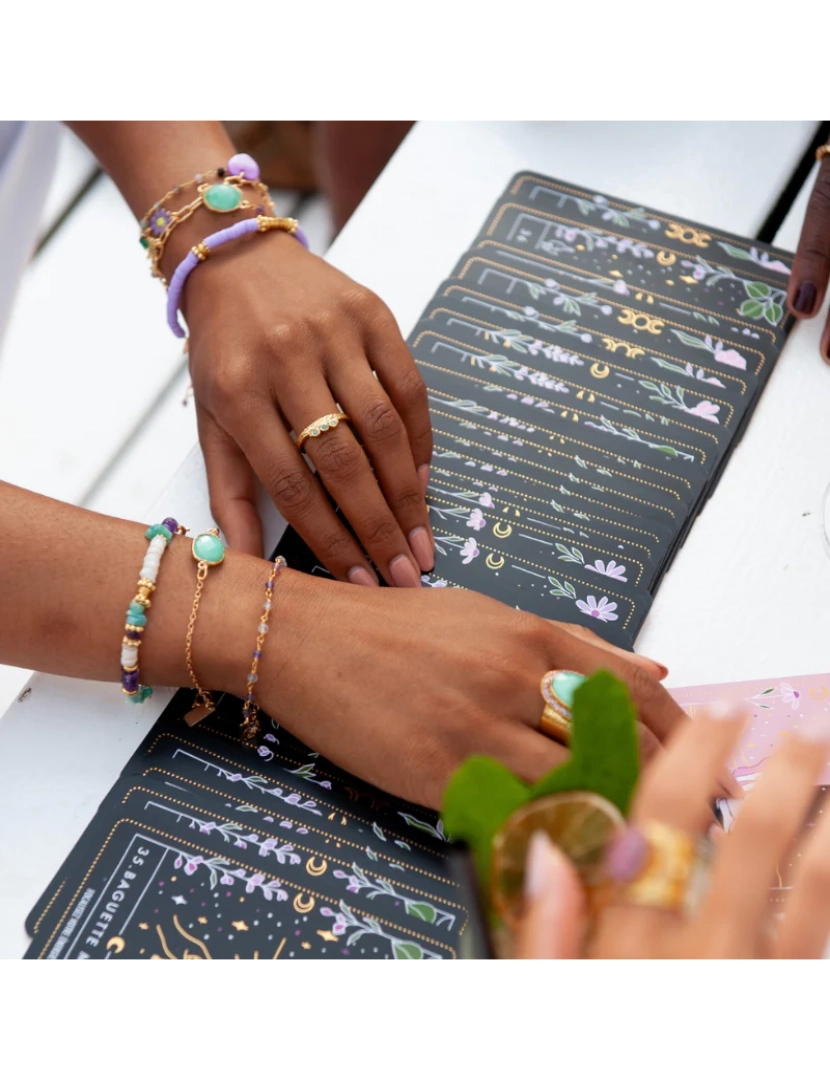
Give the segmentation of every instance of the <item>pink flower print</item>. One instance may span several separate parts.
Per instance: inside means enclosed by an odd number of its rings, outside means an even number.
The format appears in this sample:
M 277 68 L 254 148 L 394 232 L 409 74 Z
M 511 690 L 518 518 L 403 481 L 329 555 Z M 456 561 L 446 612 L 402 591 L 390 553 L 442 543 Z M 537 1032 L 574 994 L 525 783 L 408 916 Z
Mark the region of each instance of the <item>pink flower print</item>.
M 705 268 L 697 264 L 692 271 L 692 276 L 696 281 L 700 281 L 704 279 L 706 275 L 706 271 Z
M 235 878 L 226 873 L 223 873 L 220 879 L 220 883 L 223 885 L 233 885 L 235 881 Z
M 267 838 L 262 843 L 259 850 L 260 855 L 265 854 L 277 846 L 278 841 L 274 838 Z
M 178 869 L 182 868 L 184 860 L 182 855 L 178 855 L 174 863 L 174 868 Z
M 588 596 L 586 601 L 577 600 L 576 605 L 583 613 L 591 617 L 596 618 L 603 622 L 617 621 L 618 617 L 616 613 L 617 605 L 615 602 L 610 602 L 606 597 L 602 597 L 598 602 L 595 596 Z
M 761 261 L 765 268 L 785 274 L 789 276 L 792 270 L 779 260 L 769 261 L 762 253 Z
M 299 827 L 296 832 L 300 835 L 307 835 L 309 830 L 303 827 Z
M 320 784 L 321 787 L 327 790 L 331 790 L 331 786 L 332 786 L 330 782 L 326 780 L 327 781 L 321 781 Z
M 535 401 L 534 397 L 529 396 L 525 396 L 521 398 L 521 403 L 527 405 L 533 405 Z
M 275 820 L 273 817 L 269 815 L 265 815 L 263 820 L 271 823 Z
M 582 333 L 584 334 L 580 334 L 580 339 L 583 343 L 587 343 L 591 342 L 592 338 L 591 334 L 587 333 Z
M 485 527 L 486 521 L 480 509 L 476 508 L 471 513 L 469 518 L 466 523 L 470 527 L 477 531 Z
M 338 918 L 335 922 L 332 927 L 332 933 L 336 936 L 340 936 L 344 934 L 347 928 L 347 924 Z
M 332 918 L 336 917 L 334 911 L 328 907 L 323 907 L 319 910 L 321 915 L 326 918 Z M 335 876 L 338 876 L 344 872 L 339 872 L 335 871 Z
M 193 875 L 198 867 L 204 860 L 203 856 L 200 856 L 191 856 L 185 864 L 184 869 L 185 874 L 189 876 Z
M 234 843 L 234 846 L 238 848 L 245 849 L 247 848 L 247 844 L 244 840 L 237 838 Z
M 531 317 L 537 317 L 539 313 L 536 309 L 531 306 L 526 306 L 523 310 L 525 315 Z
M 267 741 L 272 742 L 277 742 L 276 737 L 272 734 L 269 733 L 264 735 L 264 739 Z
M 614 282 L 613 288 L 613 292 L 623 295 L 629 295 L 629 290 L 627 286 L 623 280 L 619 279 Z
M 274 758 L 274 752 L 267 747 L 263 745 L 258 747 L 257 752 L 260 757 L 270 760 Z
M 714 355 L 715 360 L 720 363 L 737 368 L 741 370 L 746 370 L 747 364 L 745 359 L 740 353 L 733 349 L 729 349 L 719 348 L 716 344 Z
M 479 550 L 475 541 L 473 538 L 468 538 L 461 550 L 462 560 L 462 564 L 468 564 L 476 557 L 480 554 Z
M 479 504 L 486 508 L 494 508 L 494 503 L 492 497 L 489 492 L 486 492 L 479 497 Z
M 301 795 L 297 793 L 292 793 L 287 796 L 285 800 L 287 804 L 292 805 L 297 805 L 301 800 Z
M 609 577 L 627 583 L 626 568 L 623 564 L 617 564 L 613 559 L 609 561 L 607 565 L 602 560 L 597 559 L 594 564 L 586 564 L 585 569 L 590 570 Z
M 216 827 L 215 823 L 207 822 L 201 822 L 199 826 L 199 831 L 204 834 L 210 834 Z
M 494 470 L 494 466 L 490 464 L 482 464 L 481 466 L 481 470 L 490 472 Z
M 721 407 L 707 400 L 699 402 L 694 408 L 686 408 L 685 411 L 689 414 L 705 419 L 714 423 L 718 423 L 717 414 Z
M 789 683 L 782 683 L 779 687 L 781 698 L 786 705 L 795 710 L 799 708 L 800 691 L 795 690 Z

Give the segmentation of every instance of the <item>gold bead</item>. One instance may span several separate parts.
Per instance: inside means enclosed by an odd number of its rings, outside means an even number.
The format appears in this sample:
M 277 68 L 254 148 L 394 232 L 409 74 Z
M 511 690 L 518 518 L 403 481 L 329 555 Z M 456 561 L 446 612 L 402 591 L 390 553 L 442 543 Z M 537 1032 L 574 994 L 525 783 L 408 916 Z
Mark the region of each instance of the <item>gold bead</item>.
M 134 625 L 127 623 L 125 626 L 125 631 L 137 631 L 143 634 L 144 627 Z
M 147 579 L 142 578 L 138 580 L 137 588 L 142 590 L 146 590 L 150 592 L 154 591 L 156 587 L 155 583 Z

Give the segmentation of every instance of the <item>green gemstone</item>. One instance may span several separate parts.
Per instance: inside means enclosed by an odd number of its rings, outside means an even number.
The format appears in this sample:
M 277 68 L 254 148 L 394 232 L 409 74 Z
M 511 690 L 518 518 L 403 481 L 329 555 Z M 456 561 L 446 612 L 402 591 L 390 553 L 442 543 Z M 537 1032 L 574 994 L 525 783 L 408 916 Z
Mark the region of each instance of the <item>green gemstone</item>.
M 204 533 L 197 536 L 193 542 L 193 555 L 196 560 L 211 565 L 218 565 L 224 560 L 225 548 L 221 540 L 211 533 Z
M 330 422 L 329 426 L 333 428 L 337 426 L 339 421 L 335 416 Z
M 229 184 L 213 184 L 203 193 L 203 200 L 205 205 L 214 212 L 226 213 L 237 209 L 242 200 L 242 192 L 237 186 Z
M 149 246 L 149 242 L 147 238 L 142 236 L 138 239 L 141 245 L 146 250 Z
M 330 425 L 326 422 L 322 422 L 320 426 L 320 431 L 324 432 L 328 430 Z
M 132 604 L 131 609 L 127 611 L 126 618 L 128 624 L 132 626 L 144 627 L 147 623 L 147 617 L 143 613 L 139 614 L 132 611 Z
M 577 673 L 566 671 L 560 671 L 554 677 L 551 684 L 551 688 L 555 696 L 564 704 L 569 708 L 572 708 L 574 695 L 577 688 L 585 682 L 585 677 Z
M 310 433 L 312 437 L 317 437 L 320 433 L 320 429 L 317 427 L 313 428 L 312 428 Z

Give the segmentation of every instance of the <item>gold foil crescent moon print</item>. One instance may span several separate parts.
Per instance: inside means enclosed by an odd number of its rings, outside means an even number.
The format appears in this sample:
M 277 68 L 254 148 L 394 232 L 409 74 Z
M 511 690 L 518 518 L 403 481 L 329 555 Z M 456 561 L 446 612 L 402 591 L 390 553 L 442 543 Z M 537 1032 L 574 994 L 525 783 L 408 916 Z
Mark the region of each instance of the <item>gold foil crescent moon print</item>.
M 662 266 L 670 266 L 674 264 L 676 260 L 676 256 L 675 254 L 663 251 L 659 251 L 657 254 L 657 262 Z
M 326 872 L 328 864 L 326 859 L 320 858 L 318 866 L 314 855 L 307 860 L 306 869 L 309 875 L 314 876 L 320 876 Z
M 491 553 L 486 557 L 485 562 L 486 566 L 492 570 L 498 570 L 504 566 L 505 560 L 503 556 L 496 557 Z
M 506 523 L 496 522 L 493 527 L 493 532 L 496 537 L 501 538 L 506 538 L 510 536 L 512 532 L 512 525 Z
M 309 912 L 315 907 L 315 899 L 312 895 L 308 897 L 307 901 L 303 901 L 303 894 L 299 893 L 295 898 L 293 904 L 295 910 L 299 913 L 304 914 Z
M 114 953 L 119 954 L 125 949 L 125 942 L 122 936 L 115 936 L 110 938 L 106 945 L 107 950 L 112 950 Z
M 594 362 L 591 366 L 590 371 L 591 375 L 599 379 L 606 378 L 610 373 L 610 369 L 607 365 Z

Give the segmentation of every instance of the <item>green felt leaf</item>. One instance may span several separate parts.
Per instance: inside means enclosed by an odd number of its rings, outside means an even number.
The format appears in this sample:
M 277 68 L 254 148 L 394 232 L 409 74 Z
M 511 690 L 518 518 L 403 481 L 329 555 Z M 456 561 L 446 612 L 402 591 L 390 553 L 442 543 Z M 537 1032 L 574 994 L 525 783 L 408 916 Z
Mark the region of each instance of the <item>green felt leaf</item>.
M 765 298 L 769 296 L 771 292 L 770 286 L 765 283 L 759 282 L 745 282 L 745 288 L 748 296 L 752 298 Z
M 531 798 L 571 791 L 589 791 L 604 797 L 614 804 L 623 814 L 627 813 L 639 773 L 639 742 L 636 729 L 636 714 L 625 684 L 606 671 L 599 671 L 580 686 L 574 696 L 570 759 L 541 779 L 530 791 Z
M 454 839 L 466 842 L 474 853 L 482 880 L 488 880 L 493 837 L 509 816 L 530 798 L 530 789 L 502 764 L 490 758 L 477 756 L 467 760 L 454 772 L 444 793 L 442 818 L 445 829 Z

